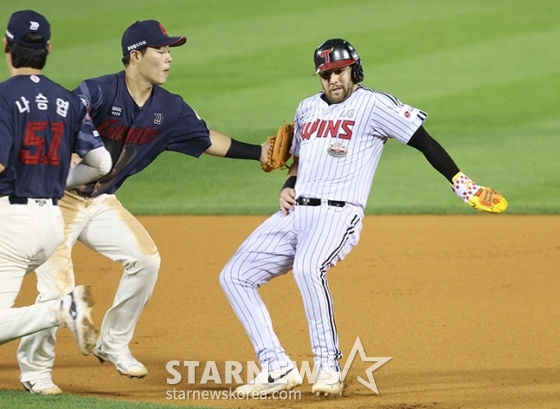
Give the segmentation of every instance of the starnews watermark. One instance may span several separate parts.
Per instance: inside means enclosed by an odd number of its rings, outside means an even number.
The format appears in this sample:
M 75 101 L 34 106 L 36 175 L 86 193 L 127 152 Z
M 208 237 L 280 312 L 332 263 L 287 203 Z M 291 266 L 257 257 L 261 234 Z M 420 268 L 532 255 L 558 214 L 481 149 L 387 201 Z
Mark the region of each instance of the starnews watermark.
M 171 360 L 166 365 L 166 369 L 170 376 L 166 380 L 168 385 L 197 385 L 197 389 L 188 389 L 174 388 L 166 391 L 166 400 L 213 400 L 262 399 L 284 400 L 301 399 L 301 390 L 289 390 L 261 391 L 242 393 L 234 387 L 227 389 L 216 389 L 215 385 L 232 384 L 242 385 L 252 382 L 262 371 L 254 361 L 249 361 L 244 364 L 236 361 L 225 361 L 221 367 L 214 361 L 208 361 L 203 365 L 198 361 L 187 361 Z M 362 362 L 373 362 L 365 371 L 367 380 L 357 375 L 358 382 L 379 396 L 379 391 L 373 375 L 373 372 L 388 362 L 393 357 L 368 357 L 358 335 L 341 372 L 341 380 L 344 381 L 357 355 Z M 312 385 L 317 381 L 318 368 L 311 369 L 309 362 L 305 361 L 300 363 L 292 361 L 293 368 L 298 371 L 302 380 Z M 208 390 L 201 389 L 200 385 L 210 385 Z M 246 379 L 242 378 L 241 374 L 245 369 Z
M 261 392 L 240 393 L 235 391 L 235 388 L 230 387 L 226 390 L 204 390 L 174 389 L 166 391 L 166 400 L 241 400 L 245 399 L 262 400 L 301 400 L 301 391 L 297 390 L 285 390 L 275 391 L 269 394 Z

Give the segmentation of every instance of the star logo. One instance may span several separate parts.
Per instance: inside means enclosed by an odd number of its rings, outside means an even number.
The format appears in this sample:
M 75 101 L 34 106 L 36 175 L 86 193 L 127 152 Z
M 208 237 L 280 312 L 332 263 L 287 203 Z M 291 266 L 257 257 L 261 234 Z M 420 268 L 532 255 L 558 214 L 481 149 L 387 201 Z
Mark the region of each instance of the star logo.
M 358 353 L 362 362 L 376 362 L 366 369 L 367 381 L 358 376 L 358 381 L 379 396 L 379 392 L 372 373 L 393 358 L 391 357 L 368 357 L 366 354 L 359 336 L 358 335 L 343 369 L 342 374 L 342 379 L 344 379 L 352 364 L 357 353 Z

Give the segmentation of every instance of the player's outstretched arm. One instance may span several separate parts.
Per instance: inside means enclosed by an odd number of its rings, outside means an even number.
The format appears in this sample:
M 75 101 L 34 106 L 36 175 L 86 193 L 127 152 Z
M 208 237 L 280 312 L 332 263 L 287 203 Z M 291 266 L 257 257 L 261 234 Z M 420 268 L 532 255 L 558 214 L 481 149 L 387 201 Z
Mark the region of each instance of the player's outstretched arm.
M 431 165 L 447 179 L 451 183 L 453 191 L 469 206 L 481 211 L 492 213 L 500 213 L 506 210 L 508 205 L 506 199 L 499 193 L 493 189 L 475 184 L 472 180 L 461 171 L 450 156 L 440 144 L 432 138 L 421 125 L 409 141 L 408 145 L 413 147 L 422 152 Z
M 475 184 L 471 179 L 462 172 L 458 172 L 453 178 L 452 190 L 469 206 L 474 208 L 477 210 L 492 213 L 500 213 L 506 210 L 508 206 L 507 200 L 500 193 L 493 189 Z
M 279 201 L 280 205 L 280 209 L 284 215 L 288 215 L 289 211 L 293 210 L 294 206 L 296 203 L 295 199 L 296 195 L 295 186 L 297 178 L 299 159 L 298 157 L 294 156 L 292 165 L 290 167 L 288 172 L 286 181 L 283 186 L 280 193 Z
M 267 153 L 269 149 L 269 140 L 265 141 L 262 145 L 256 145 L 238 141 L 216 130 L 210 130 L 210 138 L 212 145 L 204 152 L 213 156 L 222 157 L 242 159 L 251 159 L 258 160 L 261 164 L 266 163 L 267 157 Z

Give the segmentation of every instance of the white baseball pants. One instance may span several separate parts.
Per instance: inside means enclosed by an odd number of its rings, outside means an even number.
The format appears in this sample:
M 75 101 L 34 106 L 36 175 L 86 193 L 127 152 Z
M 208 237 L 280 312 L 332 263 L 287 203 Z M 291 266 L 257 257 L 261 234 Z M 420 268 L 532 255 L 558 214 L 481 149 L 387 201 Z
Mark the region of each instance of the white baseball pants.
M 39 295 L 37 299 L 37 304 L 60 298 L 74 288 L 75 282 L 71 253 L 73 247 L 77 239 L 91 249 L 123 265 L 124 271 L 111 308 L 106 313 L 101 326 L 97 346 L 108 354 L 121 354 L 130 352 L 129 344 L 142 311 L 152 294 L 156 282 L 160 264 L 160 257 L 156 246 L 146 230 L 135 217 L 126 210 L 115 196 L 104 194 L 94 198 L 85 198 L 68 191 L 59 203 L 64 219 L 64 240 L 55 253 L 45 264 L 36 270 L 37 274 Z M 23 338 L 18 349 L 18 357 L 22 382 L 37 380 L 50 376 L 55 357 L 56 329 L 50 329 Z M 100 281 L 92 286 L 103 285 Z
M 63 237 L 63 220 L 59 207 L 53 205 L 51 200 L 37 199 L 29 199 L 27 204 L 10 204 L 8 196 L 0 197 L 0 345 L 25 335 L 53 327 L 58 325 L 57 315 L 60 307 L 60 301 L 53 301 L 43 304 L 17 308 L 12 308 L 21 288 L 24 276 L 46 261 L 62 241 Z

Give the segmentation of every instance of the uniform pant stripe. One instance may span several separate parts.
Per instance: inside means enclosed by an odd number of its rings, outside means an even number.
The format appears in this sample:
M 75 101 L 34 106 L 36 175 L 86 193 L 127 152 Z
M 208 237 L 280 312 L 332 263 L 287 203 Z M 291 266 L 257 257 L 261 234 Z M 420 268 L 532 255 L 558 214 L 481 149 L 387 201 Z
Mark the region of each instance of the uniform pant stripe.
M 338 340 L 336 323 L 334 317 L 334 308 L 332 300 L 332 295 L 330 291 L 326 277 L 326 274 L 330 265 L 346 244 L 350 236 L 354 233 L 356 224 L 360 221 L 358 216 L 354 216 L 351 224 L 346 231 L 340 243 L 336 248 L 328 257 L 322 265 L 321 270 L 321 282 L 328 306 L 329 323 L 330 323 L 332 338 L 332 344 L 335 348 L 334 357 L 337 362 L 342 358 L 342 354 L 338 346 Z

